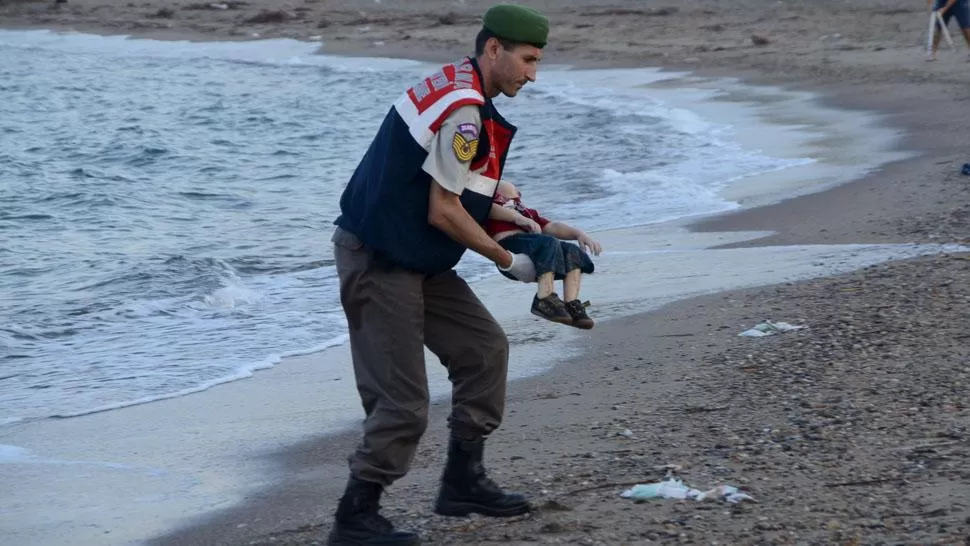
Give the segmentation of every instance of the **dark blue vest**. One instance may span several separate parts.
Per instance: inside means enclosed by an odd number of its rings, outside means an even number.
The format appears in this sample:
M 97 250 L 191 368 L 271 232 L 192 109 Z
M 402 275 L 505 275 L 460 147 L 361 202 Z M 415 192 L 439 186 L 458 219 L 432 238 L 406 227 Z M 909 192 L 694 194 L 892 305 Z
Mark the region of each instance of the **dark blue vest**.
M 466 58 L 456 63 L 447 65 L 403 94 L 387 114 L 376 136 L 355 171 L 340 200 L 341 213 L 334 223 L 353 233 L 381 260 L 388 264 L 428 274 L 443 272 L 455 267 L 465 251 L 465 247 L 428 222 L 428 203 L 432 178 L 421 168 L 428 154 L 427 148 L 446 118 L 457 108 L 471 104 L 479 107 L 482 123 L 477 154 L 471 163 L 472 178 L 460 197 L 461 204 L 480 225 L 487 219 L 496 187 L 502 173 L 510 144 L 516 128 L 504 120 L 483 92 L 481 74 L 474 60 Z

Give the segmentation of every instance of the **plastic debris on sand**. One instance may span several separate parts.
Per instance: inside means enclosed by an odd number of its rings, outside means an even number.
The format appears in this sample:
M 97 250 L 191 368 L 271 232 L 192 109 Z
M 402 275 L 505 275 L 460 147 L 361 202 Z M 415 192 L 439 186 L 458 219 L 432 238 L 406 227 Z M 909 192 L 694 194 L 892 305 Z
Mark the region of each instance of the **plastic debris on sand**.
M 637 500 L 656 499 L 655 498 L 704 501 L 713 500 L 722 500 L 733 504 L 744 501 L 757 502 L 754 498 L 733 486 L 727 485 L 721 485 L 709 490 L 703 491 L 686 486 L 680 479 L 670 478 L 662 482 L 646 484 L 639 484 L 621 493 L 621 497 Z
M 765 321 L 739 334 L 740 336 L 751 337 L 763 337 L 805 328 L 805 326 L 798 325 L 794 325 L 784 322 L 779 322 Z

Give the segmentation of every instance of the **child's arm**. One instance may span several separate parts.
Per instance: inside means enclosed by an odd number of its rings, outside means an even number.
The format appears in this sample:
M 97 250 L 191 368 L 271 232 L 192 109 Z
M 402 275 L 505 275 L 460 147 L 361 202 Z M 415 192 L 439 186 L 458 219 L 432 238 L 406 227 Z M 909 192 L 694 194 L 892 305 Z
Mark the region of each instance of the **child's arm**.
M 579 229 L 560 221 L 551 221 L 543 227 L 542 232 L 562 240 L 576 240 L 585 251 L 598 255 L 601 253 L 602 249 L 600 244 L 589 237 L 586 233 Z
M 512 223 L 518 226 L 528 233 L 540 233 L 542 230 L 536 222 L 524 216 L 515 210 L 507 208 L 493 202 L 489 215 L 489 219 Z

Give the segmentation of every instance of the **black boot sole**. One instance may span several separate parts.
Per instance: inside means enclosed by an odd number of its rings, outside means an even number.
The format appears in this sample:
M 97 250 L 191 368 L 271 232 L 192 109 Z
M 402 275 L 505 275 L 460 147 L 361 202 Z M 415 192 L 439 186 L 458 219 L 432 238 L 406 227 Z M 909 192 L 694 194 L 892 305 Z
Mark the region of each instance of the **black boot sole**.
M 531 511 L 531 507 L 528 503 L 502 508 L 493 507 L 470 502 L 462 502 L 450 501 L 444 502 L 438 501 L 435 506 L 435 513 L 442 516 L 459 517 L 465 517 L 475 513 L 490 517 L 507 518 L 526 514 Z
M 327 539 L 327 546 L 420 546 L 420 538 L 416 535 L 412 537 L 376 538 L 367 538 L 350 534 L 337 532 L 333 529 Z

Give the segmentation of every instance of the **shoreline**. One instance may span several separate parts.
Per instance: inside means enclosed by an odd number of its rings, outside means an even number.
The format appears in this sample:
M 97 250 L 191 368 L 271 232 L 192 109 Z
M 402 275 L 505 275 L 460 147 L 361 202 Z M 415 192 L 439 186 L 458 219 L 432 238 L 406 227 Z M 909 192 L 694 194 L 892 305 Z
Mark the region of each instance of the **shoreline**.
M 748 210 L 734 211 L 685 224 L 695 233 L 777 232 L 762 238 L 731 242 L 715 248 L 764 247 L 768 245 L 899 242 L 968 242 L 966 224 L 940 221 L 953 215 L 946 203 L 963 204 L 952 166 L 958 165 L 956 145 L 946 143 L 945 130 L 958 128 L 951 109 L 915 102 L 929 91 L 944 89 L 942 85 L 923 81 L 904 86 L 900 93 L 878 92 L 859 97 L 857 83 L 835 84 L 804 80 L 791 82 L 794 88 L 817 92 L 822 104 L 881 111 L 888 123 L 904 131 L 896 149 L 916 150 L 916 156 L 890 163 L 860 179 L 827 190 Z M 570 389 L 589 380 L 597 384 L 600 372 L 582 370 L 584 362 L 610 343 L 632 346 L 629 352 L 608 354 L 604 360 L 616 366 L 631 362 L 639 345 L 629 337 L 638 335 L 624 324 L 649 324 L 657 337 L 642 336 L 655 343 L 674 340 L 657 350 L 663 369 L 661 381 L 668 388 L 680 372 L 669 358 L 686 351 L 674 343 L 684 328 L 691 329 L 711 319 L 696 315 L 696 308 L 746 296 L 758 301 L 767 298 L 760 294 L 783 290 L 778 284 L 750 290 L 735 290 L 676 302 L 660 309 L 600 325 L 609 341 L 592 344 L 584 354 L 537 377 L 516 381 L 510 388 L 510 420 L 498 434 L 495 458 L 505 465 L 489 467 L 510 485 L 520 481 L 524 466 L 536 472 L 542 464 L 512 458 L 530 455 L 512 445 L 519 434 L 515 427 L 542 428 L 557 422 L 547 409 L 536 424 L 522 418 L 537 406 L 568 406 Z M 338 497 L 345 471 L 342 459 L 356 432 L 320 439 L 312 439 L 277 454 L 279 476 L 297 476 L 275 497 L 271 490 L 256 493 L 250 511 L 231 509 L 228 518 L 178 532 L 152 544 L 203 544 L 232 543 L 229 536 L 236 531 L 258 543 L 309 544 L 329 527 L 329 504 Z M 426 528 L 442 544 L 450 543 L 447 530 L 461 523 L 435 520 L 419 509 L 408 507 L 405 492 L 427 495 L 436 475 L 443 438 L 440 426 L 432 425 L 419 453 L 422 466 L 401 482 L 401 492 L 390 494 L 392 513 Z M 565 451 L 582 451 L 581 439 L 590 433 L 571 429 L 560 415 L 559 425 L 568 428 L 567 438 L 553 443 L 566 445 Z M 889 263 L 874 269 L 920 270 L 921 264 L 939 265 L 938 258 L 925 258 L 903 264 Z M 508 530 L 514 523 L 497 525 L 493 532 L 545 534 L 530 522 L 519 522 L 520 529 Z M 729 68 L 704 68 L 702 63 L 692 63 L 692 76 L 703 78 L 733 70 Z M 612 544 L 603 530 L 583 530 L 566 521 L 563 532 L 579 536 L 591 533 Z M 634 401 L 634 389 L 616 384 L 601 392 Z M 769 75 L 747 72 L 740 77 L 745 82 L 777 84 Z M 799 287 L 843 282 L 826 277 L 797 283 Z M 732 330 L 709 341 L 721 348 L 730 345 Z M 440 425 L 445 408 L 436 403 L 432 423 Z M 722 308 L 714 317 L 721 326 L 730 314 Z M 623 467 L 631 455 L 619 450 L 617 457 Z M 650 446 L 642 446 L 638 456 L 652 458 Z M 922 106 L 908 111 L 898 107 L 908 101 Z M 593 340 L 582 336 L 570 344 L 578 347 Z M 546 452 L 540 459 L 551 462 L 557 459 Z M 675 62 L 663 69 L 682 72 Z M 706 352 L 690 350 L 692 360 Z M 635 525 L 620 518 L 622 529 Z M 469 531 L 487 536 L 488 528 Z M 264 524 L 261 532 L 250 533 L 257 524 Z M 682 323 L 664 325 L 672 316 Z M 932 127 L 944 127 L 938 134 L 929 133 Z M 659 534 L 664 525 L 649 526 Z M 605 464 L 597 455 L 590 461 Z M 606 332 L 622 330 L 613 338 Z M 532 484 L 531 492 L 543 495 Z M 789 338 L 778 337 L 777 344 Z M 693 368 L 687 374 L 701 373 Z
M 772 86 L 743 84 L 737 78 L 703 77 L 689 72 L 664 70 L 658 67 L 643 67 L 643 75 L 635 69 L 617 69 L 609 67 L 585 68 L 570 65 L 558 71 L 558 77 L 574 72 L 588 78 L 588 73 L 600 73 L 607 78 L 624 78 L 624 84 L 615 83 L 618 89 L 648 92 L 651 99 L 661 101 L 664 107 L 699 114 L 702 122 L 731 128 L 730 141 L 739 143 L 743 150 L 761 152 L 774 159 L 798 159 L 811 151 L 812 159 L 805 165 L 781 167 L 777 170 L 747 176 L 721 190 L 730 194 L 729 201 L 740 201 L 741 210 L 718 213 L 708 213 L 633 225 L 634 230 L 660 228 L 660 237 L 668 237 L 671 229 L 693 231 L 692 226 L 708 219 L 750 211 L 749 198 L 771 204 L 796 198 L 790 195 L 792 180 L 814 192 L 819 179 L 824 179 L 828 185 L 840 185 L 855 179 L 853 174 L 834 172 L 830 165 L 847 162 L 845 156 L 863 161 L 872 169 L 894 159 L 899 152 L 889 151 L 895 137 L 883 138 L 878 133 L 879 118 L 871 112 L 828 110 L 818 104 L 817 95 L 791 91 Z M 294 355 L 268 355 L 243 376 L 242 372 L 209 381 L 207 385 L 155 398 L 54 415 L 47 418 L 72 418 L 206 392 L 221 385 L 258 376 L 266 369 L 283 365 L 294 356 L 319 355 L 327 351 L 296 349 Z M 740 233 L 740 240 L 712 246 L 716 248 L 746 245 L 751 246 L 750 237 Z M 761 178 L 781 187 L 774 191 L 774 197 L 764 195 L 764 184 L 756 183 Z M 785 109 L 802 112 L 798 125 L 784 117 Z M 599 233 L 622 233 L 630 229 L 614 227 L 595 231 Z M 832 140 L 853 143 L 840 150 L 831 145 Z M 12 421 L 4 424 L 37 422 L 46 418 L 32 418 Z M 404 59 L 418 63 L 428 62 L 421 59 Z M 130 39 L 148 39 L 143 36 L 131 36 Z M 777 179 L 784 177 L 787 182 L 778 184 Z M 327 54 L 334 59 L 342 56 Z M 343 345 L 346 340 L 334 344 Z

